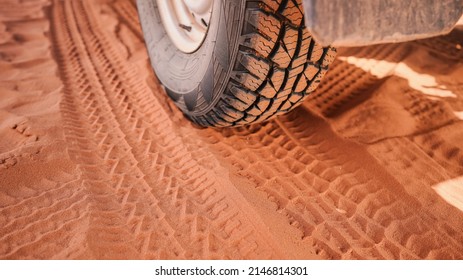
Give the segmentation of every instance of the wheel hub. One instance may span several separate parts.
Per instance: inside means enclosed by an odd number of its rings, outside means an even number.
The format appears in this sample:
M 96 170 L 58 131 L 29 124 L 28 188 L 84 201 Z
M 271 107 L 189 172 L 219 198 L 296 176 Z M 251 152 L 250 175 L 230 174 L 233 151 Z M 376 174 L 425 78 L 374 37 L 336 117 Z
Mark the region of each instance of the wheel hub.
M 173 43 L 179 50 L 185 53 L 193 53 L 200 47 L 206 36 L 211 18 L 212 10 L 213 0 L 156 0 L 163 24 L 165 28 L 166 32 Z

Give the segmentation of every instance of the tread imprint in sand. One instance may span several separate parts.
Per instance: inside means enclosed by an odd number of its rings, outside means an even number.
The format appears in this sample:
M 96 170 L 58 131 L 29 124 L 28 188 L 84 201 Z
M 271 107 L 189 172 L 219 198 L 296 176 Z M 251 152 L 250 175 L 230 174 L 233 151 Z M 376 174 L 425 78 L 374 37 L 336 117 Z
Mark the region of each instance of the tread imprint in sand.
M 312 245 L 321 257 L 332 259 L 384 259 L 461 258 L 463 253 L 463 234 L 457 233 L 458 229 L 443 221 L 439 221 L 435 215 L 421 207 L 417 201 L 402 190 L 402 186 L 392 178 L 388 179 L 375 170 L 381 169 L 371 155 L 359 155 L 360 158 L 369 159 L 364 165 L 349 158 L 348 151 L 355 153 L 366 153 L 366 150 L 355 148 L 354 144 L 335 138 L 322 139 L 320 129 L 308 129 L 304 109 L 300 109 L 274 122 L 231 130 L 227 129 L 205 137 L 226 160 L 230 161 L 239 174 L 253 182 L 257 190 L 264 192 L 269 200 L 276 204 L 276 211 L 287 218 L 288 223 L 300 231 L 302 240 Z M 232 150 L 239 150 L 242 156 L 236 157 Z M 311 117 L 310 122 L 317 122 L 315 118 Z M 388 188 L 383 184 L 386 178 Z M 344 145 L 351 145 L 349 149 Z
M 66 124 L 66 137 L 71 144 L 70 154 L 79 165 L 85 179 L 84 185 L 93 199 L 90 209 L 90 229 L 87 235 L 89 251 L 106 252 L 102 257 L 120 258 L 279 258 L 282 254 L 275 251 L 278 246 L 269 239 L 262 237 L 265 232 L 255 230 L 254 222 L 243 214 L 235 201 L 227 198 L 222 186 L 202 167 L 180 143 L 181 139 L 176 137 L 163 109 L 154 105 L 155 101 L 146 85 L 139 79 L 135 70 L 125 63 L 104 32 L 100 30 L 91 1 L 55 1 L 53 9 L 54 40 L 57 46 L 65 88 L 62 111 Z

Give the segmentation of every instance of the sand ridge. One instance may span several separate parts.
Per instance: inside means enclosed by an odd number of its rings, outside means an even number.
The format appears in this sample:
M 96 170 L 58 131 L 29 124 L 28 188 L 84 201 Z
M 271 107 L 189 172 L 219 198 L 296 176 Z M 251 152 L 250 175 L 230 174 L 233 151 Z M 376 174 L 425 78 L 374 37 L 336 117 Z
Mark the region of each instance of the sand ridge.
M 289 114 L 272 121 L 235 129 L 199 129 L 188 122 L 168 99 L 150 68 L 133 1 L 31 1 L 5 0 L 5 7 L 0 16 L 0 200 L 0 259 L 94 259 L 366 259 L 461 259 L 463 255 L 463 215 L 458 204 L 462 191 L 463 160 L 462 123 L 459 112 L 463 112 L 461 29 L 447 36 L 408 43 L 343 49 L 320 86 L 303 105 Z

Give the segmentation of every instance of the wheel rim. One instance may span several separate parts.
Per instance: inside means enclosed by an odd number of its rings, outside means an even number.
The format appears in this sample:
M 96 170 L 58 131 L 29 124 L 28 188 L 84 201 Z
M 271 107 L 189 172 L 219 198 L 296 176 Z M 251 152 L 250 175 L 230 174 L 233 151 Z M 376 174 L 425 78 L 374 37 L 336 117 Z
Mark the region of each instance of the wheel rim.
M 207 33 L 211 17 L 212 11 L 213 0 L 156 0 L 163 24 L 169 37 L 175 46 L 181 51 L 185 53 L 191 53 L 196 51 L 202 44 Z

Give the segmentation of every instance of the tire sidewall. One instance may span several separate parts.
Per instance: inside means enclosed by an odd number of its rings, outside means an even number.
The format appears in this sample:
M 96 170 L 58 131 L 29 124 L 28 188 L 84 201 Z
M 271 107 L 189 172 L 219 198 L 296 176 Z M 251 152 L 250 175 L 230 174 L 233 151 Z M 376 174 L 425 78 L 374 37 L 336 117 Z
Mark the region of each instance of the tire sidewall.
M 169 95 L 186 114 L 193 115 L 201 115 L 212 107 L 220 92 L 214 83 L 214 61 L 218 61 L 222 69 L 227 71 L 229 67 L 230 55 L 230 50 L 226 20 L 223 10 L 224 1 L 214 1 L 212 13 L 207 34 L 201 46 L 195 52 L 188 54 L 181 51 L 174 45 L 167 34 L 162 22 L 157 5 L 156 0 L 137 0 L 141 23 L 152 66 L 157 76 Z

